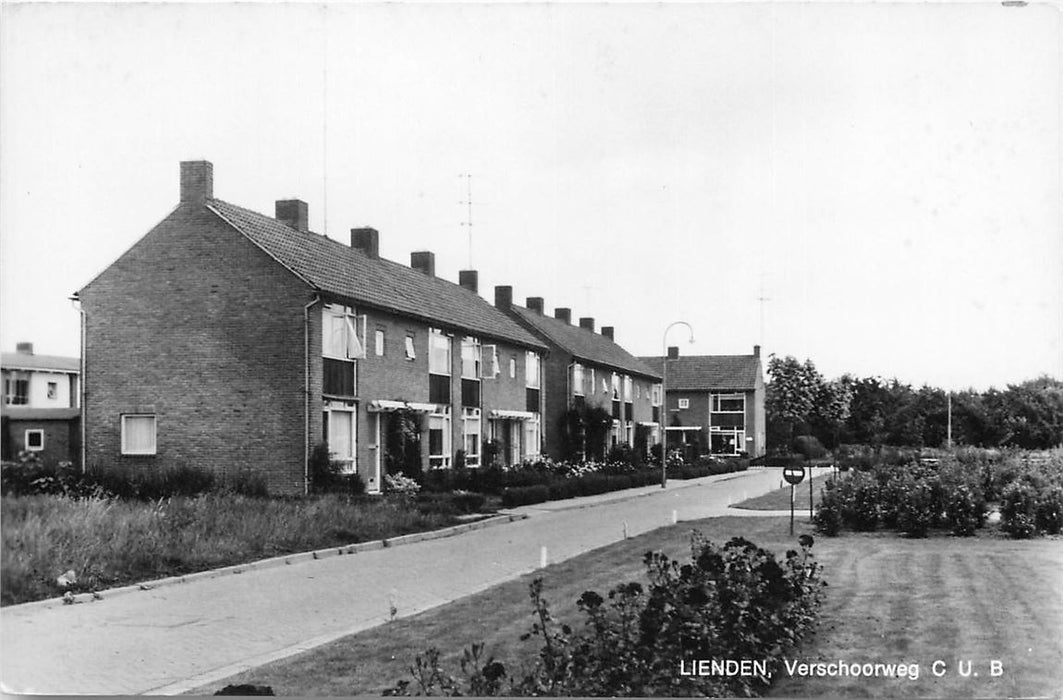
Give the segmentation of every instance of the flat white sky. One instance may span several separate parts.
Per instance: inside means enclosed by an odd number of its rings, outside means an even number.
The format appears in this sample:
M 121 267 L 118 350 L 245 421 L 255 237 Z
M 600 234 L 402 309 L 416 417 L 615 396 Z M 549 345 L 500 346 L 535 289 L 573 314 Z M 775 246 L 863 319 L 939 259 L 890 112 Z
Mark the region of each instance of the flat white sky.
M 179 160 L 210 159 L 218 197 L 271 215 L 275 199 L 297 197 L 309 202 L 312 229 L 346 242 L 350 227 L 372 225 L 381 231 L 381 255 L 408 264 L 410 250 L 433 250 L 439 275 L 452 280 L 470 263 L 462 173 L 473 173 L 473 265 L 488 300 L 495 284 L 512 284 L 518 301 L 534 295 L 615 328 L 617 340 L 634 354 L 660 354 L 667 323 L 685 319 L 696 329 L 694 346 L 679 327 L 668 338 L 687 354 L 742 354 L 759 342 L 767 353 L 811 358 L 825 375 L 878 375 L 954 389 L 1000 387 L 1045 373 L 1063 377 L 1063 179 L 1060 10 L 1050 5 L 949 4 L 599 4 L 3 5 L 0 62 L 0 343 L 5 351 L 28 339 L 41 354 L 78 354 L 78 316 L 68 299 L 177 205 Z

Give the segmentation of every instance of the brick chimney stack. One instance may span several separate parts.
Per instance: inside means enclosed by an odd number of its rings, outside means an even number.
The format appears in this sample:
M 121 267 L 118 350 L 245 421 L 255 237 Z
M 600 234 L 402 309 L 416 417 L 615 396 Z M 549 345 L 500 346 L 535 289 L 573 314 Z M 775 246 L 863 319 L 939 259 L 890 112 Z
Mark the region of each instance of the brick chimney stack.
M 275 203 L 275 219 L 300 232 L 305 233 L 309 232 L 308 213 L 308 206 L 306 202 L 298 199 L 290 199 L 288 200 L 277 200 Z
M 362 250 L 366 255 L 372 259 L 379 259 L 379 233 L 376 229 L 369 227 L 362 227 L 350 229 L 350 241 L 351 247 Z
M 679 358 L 679 346 L 668 346 L 668 353 L 667 358 L 673 360 Z
M 571 324 L 571 309 L 562 307 L 563 308 L 555 308 L 554 314 L 555 318 L 562 321 L 567 324 Z
M 512 286 L 506 285 L 502 285 L 498 286 L 495 286 L 495 307 L 502 310 L 507 310 L 511 308 L 513 296 L 513 290 Z
M 34 355 L 33 342 L 18 342 L 16 345 L 16 352 L 20 354 Z
M 602 335 L 612 341 L 614 340 L 614 327 L 610 326 L 603 326 L 601 329 L 601 335 Z
M 592 332 L 596 331 L 595 330 L 595 319 L 592 317 L 581 317 L 579 320 L 579 324 L 581 328 L 586 329 Z
M 478 270 L 459 270 L 459 285 L 464 288 L 468 289 L 474 293 L 478 293 Z
M 431 277 L 435 277 L 435 257 L 433 252 L 425 251 L 411 252 L 411 267 L 418 270 Z
M 535 312 L 541 315 L 544 311 L 544 301 L 543 297 L 527 297 L 526 302 L 526 308 Z
M 208 161 L 182 161 L 180 165 L 180 203 L 200 203 L 213 198 L 213 174 L 212 163 Z

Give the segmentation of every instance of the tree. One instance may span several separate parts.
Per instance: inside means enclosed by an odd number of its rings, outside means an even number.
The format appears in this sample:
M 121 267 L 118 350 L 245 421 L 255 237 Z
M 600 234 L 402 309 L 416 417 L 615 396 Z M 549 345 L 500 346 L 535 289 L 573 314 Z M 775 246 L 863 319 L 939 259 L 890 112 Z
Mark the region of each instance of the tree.
M 809 359 L 802 363 L 790 355 L 781 359 L 772 353 L 769 359 L 767 372 L 770 378 L 766 391 L 765 400 L 768 428 L 768 442 L 775 445 L 790 443 L 794 435 L 809 432 L 810 423 L 816 414 L 817 403 L 827 394 L 823 378 Z

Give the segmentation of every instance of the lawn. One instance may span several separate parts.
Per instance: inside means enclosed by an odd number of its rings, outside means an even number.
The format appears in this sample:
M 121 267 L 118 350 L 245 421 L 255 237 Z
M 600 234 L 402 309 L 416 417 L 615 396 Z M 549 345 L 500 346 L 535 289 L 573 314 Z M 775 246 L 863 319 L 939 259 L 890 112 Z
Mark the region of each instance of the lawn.
M 193 498 L 177 497 L 148 502 L 112 499 L 70 499 L 57 496 L 4 496 L 0 513 L 0 593 L 3 606 L 63 595 L 55 579 L 68 570 L 74 570 L 78 582 L 69 590 L 80 592 L 130 584 L 288 554 L 385 538 L 444 527 L 461 522 L 456 513 L 435 502 L 415 504 L 398 499 L 347 499 L 339 495 L 302 499 L 266 499 L 214 493 Z
M 815 548 L 829 585 L 819 633 L 793 660 L 918 664 L 918 679 L 881 678 L 778 678 L 772 696 L 836 695 L 870 697 L 980 696 L 984 697 L 1057 696 L 1063 683 L 1063 541 L 1057 539 L 1014 542 L 989 531 L 969 540 L 941 536 L 922 540 L 904 540 L 889 532 L 817 539 Z M 574 601 L 585 590 L 605 591 L 623 581 L 644 580 L 641 556 L 650 549 L 686 557 L 691 529 L 696 528 L 718 543 L 738 534 L 781 554 L 796 541 L 787 536 L 788 518 L 744 518 L 731 516 L 659 529 L 600 549 L 424 613 L 376 628 L 198 689 L 195 694 L 210 693 L 229 683 L 269 684 L 278 695 L 339 696 L 379 694 L 400 679 L 410 679 L 408 670 L 415 656 L 431 644 L 442 650 L 444 665 L 456 673 L 462 647 L 484 640 L 490 653 L 507 662 L 535 651 L 534 642 L 522 643 L 518 639 L 532 624 L 527 586 L 534 576 L 544 576 L 545 594 L 557 619 L 579 623 Z M 962 677 L 958 662 L 973 663 L 971 678 Z M 938 678 L 930 670 L 940 659 L 947 672 Z M 991 678 L 992 661 L 1000 662 L 1004 674 Z M 810 528 L 801 522 L 797 535 Z
M 788 484 L 781 488 L 763 495 L 747 499 L 731 507 L 737 508 L 759 510 L 777 510 L 789 512 L 790 507 L 791 489 Z M 795 510 L 800 512 L 803 508 L 807 515 L 809 499 L 809 482 L 807 478 L 795 487 Z M 821 495 L 821 491 L 827 480 L 832 477 L 829 473 L 812 478 L 813 504 L 818 505 Z M 779 480 L 782 481 L 781 469 Z

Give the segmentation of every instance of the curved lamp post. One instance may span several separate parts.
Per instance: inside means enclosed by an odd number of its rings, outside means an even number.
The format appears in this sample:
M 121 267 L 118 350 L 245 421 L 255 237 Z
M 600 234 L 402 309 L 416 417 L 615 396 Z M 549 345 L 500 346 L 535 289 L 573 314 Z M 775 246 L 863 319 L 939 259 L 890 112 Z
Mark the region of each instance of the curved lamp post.
M 660 419 L 661 475 L 661 487 L 665 489 L 667 482 L 667 475 L 666 471 L 667 463 L 666 433 L 668 408 L 667 410 L 666 390 L 668 354 L 667 339 L 668 333 L 674 326 L 681 325 L 686 326 L 690 334 L 689 342 L 694 343 L 693 327 L 685 321 L 675 321 L 665 328 L 662 340 L 664 352 L 662 362 L 662 388 L 661 397 L 662 401 Z

